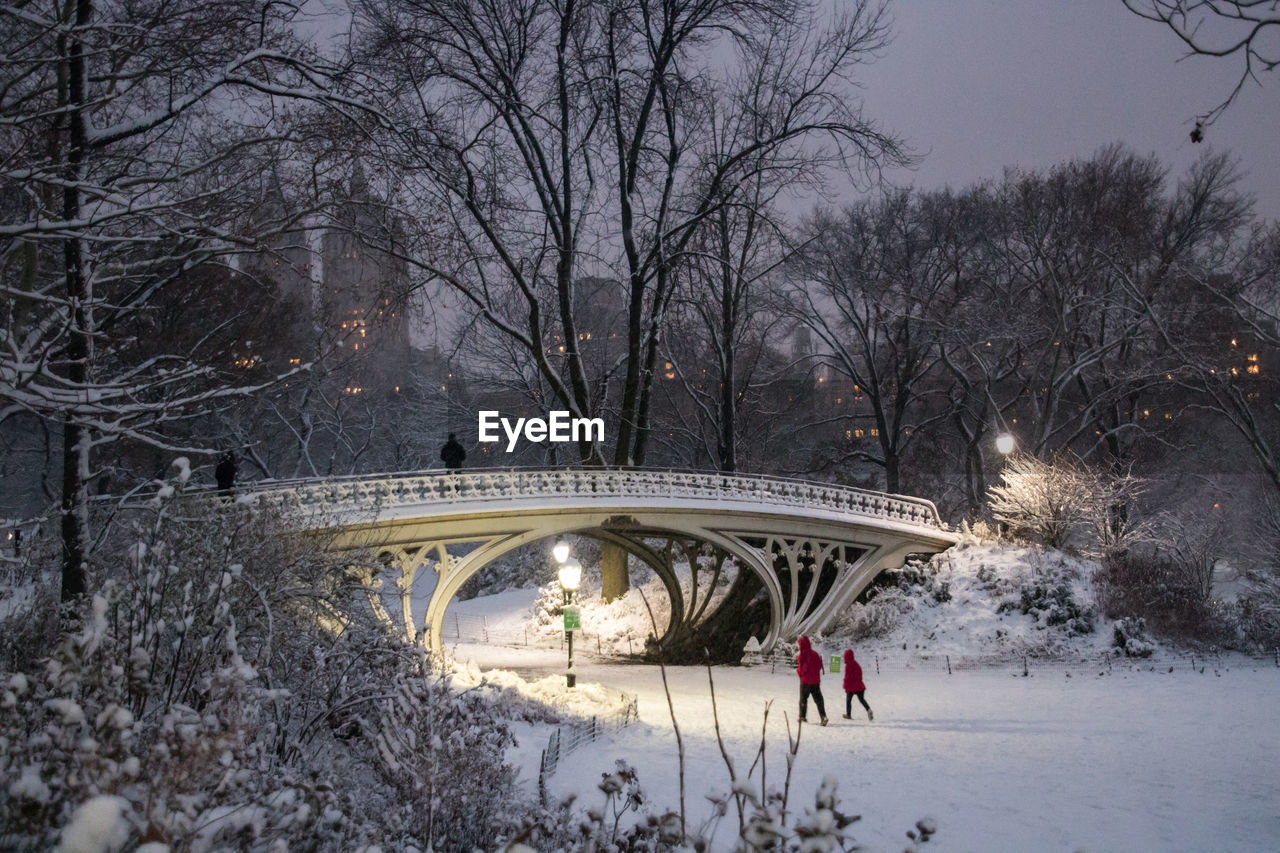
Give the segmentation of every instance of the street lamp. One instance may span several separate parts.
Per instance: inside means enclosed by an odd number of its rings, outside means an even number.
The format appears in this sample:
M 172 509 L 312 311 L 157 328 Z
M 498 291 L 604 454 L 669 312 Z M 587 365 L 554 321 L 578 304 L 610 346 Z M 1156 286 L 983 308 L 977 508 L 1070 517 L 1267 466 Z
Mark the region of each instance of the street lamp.
M 552 549 L 552 554 L 557 563 L 562 564 L 569 558 L 570 550 L 570 546 L 566 539 L 561 538 L 556 542 Z
M 566 684 L 569 689 L 575 687 L 576 677 L 573 666 L 573 632 L 580 624 L 578 609 L 572 605 L 573 594 L 578 588 L 581 580 L 582 566 L 578 560 L 567 556 L 568 545 L 565 545 L 565 559 L 561 560 L 558 576 L 564 595 L 564 624 L 567 637 L 568 665 L 566 676 Z M 555 552 L 559 557 L 559 545 L 564 543 L 558 543 Z
M 1015 442 L 1013 435 L 1007 432 L 1003 432 L 996 438 L 996 448 L 1002 454 L 1008 455 L 1014 450 Z

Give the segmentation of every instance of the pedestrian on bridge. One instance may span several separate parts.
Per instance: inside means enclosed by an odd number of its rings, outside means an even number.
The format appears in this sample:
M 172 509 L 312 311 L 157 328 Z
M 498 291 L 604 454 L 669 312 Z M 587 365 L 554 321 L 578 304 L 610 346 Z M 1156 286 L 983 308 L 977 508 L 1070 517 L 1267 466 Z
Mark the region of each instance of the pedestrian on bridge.
M 233 452 L 225 452 L 215 468 L 215 478 L 219 495 L 225 500 L 229 500 L 233 492 L 237 469 L 235 458 Z
M 869 721 L 874 721 L 874 713 L 865 698 L 866 687 L 863 678 L 861 666 L 856 660 L 852 649 L 846 649 L 843 656 L 844 667 L 843 684 L 846 695 L 846 712 L 843 716 L 844 719 L 851 719 L 852 699 L 856 696 L 863 707 Z
M 456 439 L 456 433 L 449 433 L 447 442 L 442 448 L 440 452 L 440 458 L 445 464 L 446 469 L 451 470 L 460 470 L 466 457 L 465 449 L 462 446 Z
M 799 650 L 797 672 L 800 679 L 800 722 L 807 722 L 807 709 L 809 697 L 812 696 L 820 716 L 820 722 L 822 726 L 828 725 L 828 718 L 825 712 L 825 705 L 820 686 L 823 663 L 821 656 L 812 649 L 811 643 L 807 635 L 799 638 Z

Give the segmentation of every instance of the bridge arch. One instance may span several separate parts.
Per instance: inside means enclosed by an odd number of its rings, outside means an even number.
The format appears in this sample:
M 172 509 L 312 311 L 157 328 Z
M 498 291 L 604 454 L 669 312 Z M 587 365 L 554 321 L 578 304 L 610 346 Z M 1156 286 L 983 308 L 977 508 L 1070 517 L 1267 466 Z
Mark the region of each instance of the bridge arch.
M 696 525 L 667 519 L 657 524 L 654 519 L 635 527 L 635 535 L 625 535 L 603 524 L 582 524 L 580 519 L 565 519 L 520 532 L 505 534 L 483 543 L 463 556 L 450 559 L 448 565 L 438 567 L 437 585 L 423 619 L 423 629 L 433 650 L 443 648 L 442 634 L 446 610 L 463 585 L 493 561 L 515 549 L 542 540 L 551 540 L 564 535 L 578 535 L 613 542 L 649 565 L 659 577 L 671 600 L 672 616 L 667 629 L 667 637 L 679 625 L 685 606 L 683 589 L 671 565 L 646 546 L 637 541 L 637 537 L 683 536 L 706 542 L 720 548 L 737 560 L 741 570 L 752 571 L 762 583 L 770 605 L 770 626 L 763 643 L 769 648 L 777 641 L 786 605 L 782 588 L 775 574 L 767 567 L 759 554 L 732 538 Z

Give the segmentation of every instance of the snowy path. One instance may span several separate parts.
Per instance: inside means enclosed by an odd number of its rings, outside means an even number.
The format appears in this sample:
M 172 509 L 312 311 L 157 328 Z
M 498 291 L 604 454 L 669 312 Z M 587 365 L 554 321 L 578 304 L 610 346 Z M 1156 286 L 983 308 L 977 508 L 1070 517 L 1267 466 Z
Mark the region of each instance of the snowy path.
M 1099 677 L 1096 672 L 1046 673 L 1022 679 L 1007 672 L 964 672 L 951 677 L 933 672 L 868 673 L 869 698 L 878 720 L 842 720 L 843 696 L 835 676 L 825 677 L 830 727 L 805 726 L 793 784 L 792 806 L 806 807 L 823 774 L 837 774 L 844 808 L 864 815 L 857 838 L 887 850 L 902 849 L 904 831 L 923 815 L 936 817 L 940 831 L 929 847 L 936 851 L 1114 850 L 1119 851 L 1280 850 L 1280 731 L 1274 714 L 1280 705 L 1280 670 L 1250 665 L 1216 674 L 1131 672 Z M 583 661 L 578 676 L 639 694 L 641 725 L 563 758 L 550 790 L 560 797 L 576 789 L 587 803 L 598 802 L 594 782 L 622 756 L 637 768 L 643 788 L 655 801 L 674 808 L 678 802 L 676 747 L 657 667 L 597 665 Z M 721 723 L 730 753 L 744 772 L 759 741 L 764 701 L 775 700 L 769 723 L 769 784 L 781 785 L 786 739 L 782 712 L 795 720 L 795 676 L 732 666 L 714 670 Z M 705 669 L 675 668 L 667 670 L 687 751 L 687 804 L 694 825 L 709 813 L 703 793 L 728 791 L 728 778 L 715 741 Z M 486 666 L 556 669 L 563 665 L 553 653 L 471 647 L 458 649 Z M 730 843 L 732 816 L 721 826 L 720 845 Z

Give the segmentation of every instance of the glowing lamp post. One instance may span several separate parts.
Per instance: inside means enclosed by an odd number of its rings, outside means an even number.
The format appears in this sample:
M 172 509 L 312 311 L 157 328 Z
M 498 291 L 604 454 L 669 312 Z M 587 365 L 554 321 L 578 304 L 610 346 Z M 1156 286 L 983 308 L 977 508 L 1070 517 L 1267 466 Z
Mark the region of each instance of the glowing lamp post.
M 568 560 L 570 552 L 570 545 L 566 540 L 561 539 L 556 542 L 552 549 L 553 556 L 557 563 L 562 564 Z
M 582 567 L 579 561 L 566 555 L 569 547 L 565 544 L 565 559 L 561 560 L 558 575 L 564 596 L 564 626 L 567 637 L 568 667 L 566 675 L 566 687 L 573 688 L 576 684 L 576 676 L 573 666 L 573 630 L 581 626 L 578 607 L 572 605 L 573 594 L 578 589 L 581 579 Z M 559 546 L 564 543 L 558 543 L 554 552 L 559 560 Z
M 1007 432 L 1003 432 L 996 438 L 996 448 L 1002 454 L 1008 455 L 1014 450 L 1015 442 L 1013 435 Z

